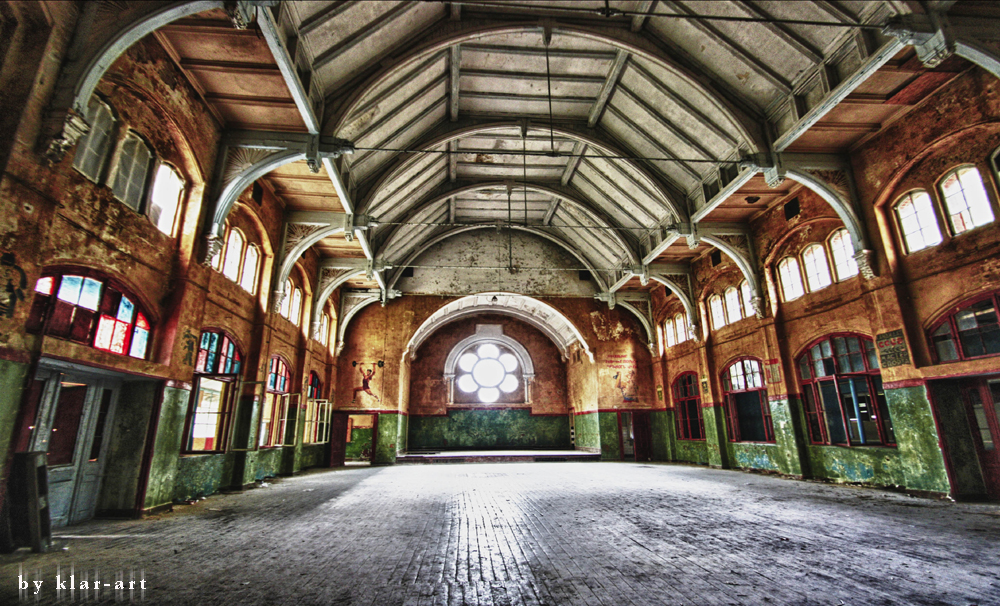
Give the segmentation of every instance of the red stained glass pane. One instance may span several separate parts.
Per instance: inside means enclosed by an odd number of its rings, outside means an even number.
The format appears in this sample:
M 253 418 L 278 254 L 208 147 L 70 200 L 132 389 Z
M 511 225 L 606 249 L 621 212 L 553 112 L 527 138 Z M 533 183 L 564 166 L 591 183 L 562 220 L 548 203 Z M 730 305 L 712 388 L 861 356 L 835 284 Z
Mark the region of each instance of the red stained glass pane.
M 54 286 L 54 277 L 44 277 L 39 279 L 36 285 L 35 291 L 42 294 L 49 295 L 53 294 Z
M 140 313 L 137 314 L 136 325 L 137 327 L 142 329 L 149 330 L 150 327 L 144 315 Z
M 111 344 L 115 326 L 116 323 L 114 319 L 106 315 L 101 315 L 99 322 L 97 332 L 94 343 L 94 347 L 107 351 L 111 349 Z
M 124 354 L 127 348 L 129 333 L 129 325 L 121 322 L 116 322 L 112 336 L 111 351 L 115 353 L 119 353 Z
M 203 349 L 199 349 L 198 356 L 195 368 L 196 372 L 206 372 L 206 364 L 208 352 Z

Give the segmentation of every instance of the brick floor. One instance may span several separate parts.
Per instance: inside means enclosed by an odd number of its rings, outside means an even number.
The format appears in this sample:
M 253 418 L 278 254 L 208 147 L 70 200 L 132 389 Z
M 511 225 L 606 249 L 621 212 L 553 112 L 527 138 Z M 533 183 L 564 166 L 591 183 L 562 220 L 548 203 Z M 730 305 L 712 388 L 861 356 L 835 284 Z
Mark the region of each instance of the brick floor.
M 55 571 L 73 566 L 78 578 L 97 569 L 107 582 L 119 571 L 145 570 L 145 604 L 362 604 L 369 605 L 676 604 L 694 605 L 765 604 L 881 605 L 898 604 L 1000 605 L 1000 506 L 926 500 L 878 490 L 813 483 L 688 466 L 615 463 L 536 463 L 404 466 L 315 472 L 241 494 L 216 496 L 151 520 L 96 521 L 60 530 L 56 551 L 39 555 L 22 552 L 0 558 L 0 604 L 16 604 L 18 570 L 43 581 L 40 604 L 56 602 Z M 104 588 L 102 602 L 115 598 Z

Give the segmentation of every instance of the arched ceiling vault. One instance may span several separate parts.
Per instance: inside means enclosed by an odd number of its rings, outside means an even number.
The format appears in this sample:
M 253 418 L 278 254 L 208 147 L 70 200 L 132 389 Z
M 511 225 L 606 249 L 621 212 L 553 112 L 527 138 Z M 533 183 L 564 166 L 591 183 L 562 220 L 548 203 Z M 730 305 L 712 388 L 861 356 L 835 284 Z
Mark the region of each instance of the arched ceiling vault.
M 967 67 L 960 56 L 1000 76 L 996 47 L 981 38 L 985 20 L 1000 21 L 1000 10 L 947 2 L 805 0 L 801 2 L 654 0 L 495 2 L 204 0 L 199 2 L 131 3 L 112 26 L 101 3 L 88 3 L 80 18 L 91 24 L 74 42 L 76 57 L 62 72 L 48 116 L 49 155 L 55 160 L 88 128 L 81 114 L 102 75 L 134 42 L 152 33 L 203 98 L 225 134 L 203 231 L 217 237 L 234 199 L 252 182 L 261 182 L 285 204 L 287 224 L 316 225 L 314 237 L 291 249 L 278 265 L 283 275 L 308 249 L 324 260 L 365 258 L 367 282 L 351 278 L 347 287 L 380 288 L 385 302 L 405 261 L 450 234 L 499 224 L 557 242 L 596 272 L 607 291 L 647 289 L 654 264 L 676 277 L 709 247 L 722 247 L 754 284 L 758 270 L 748 226 L 751 218 L 808 187 L 832 205 L 850 230 L 862 265 L 869 247 L 860 223 L 847 153 L 908 110 L 888 100 L 907 97 L 914 105 L 933 92 L 919 78 L 930 70 L 941 85 Z

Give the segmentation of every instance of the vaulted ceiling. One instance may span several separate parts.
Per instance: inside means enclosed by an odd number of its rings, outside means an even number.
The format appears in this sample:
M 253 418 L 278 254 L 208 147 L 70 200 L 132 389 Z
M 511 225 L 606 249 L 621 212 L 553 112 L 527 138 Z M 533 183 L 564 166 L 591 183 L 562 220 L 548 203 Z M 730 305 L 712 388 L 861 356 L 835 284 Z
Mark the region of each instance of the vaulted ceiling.
M 322 258 L 369 257 L 376 272 L 399 272 L 430 244 L 472 225 L 514 226 L 564 246 L 619 288 L 645 288 L 626 271 L 653 263 L 685 264 L 713 249 L 709 243 L 677 238 L 697 225 L 702 230 L 745 231 L 754 215 L 794 194 L 797 182 L 767 183 L 755 168 L 739 161 L 779 152 L 843 166 L 845 155 L 953 77 L 966 64 L 956 57 L 930 70 L 911 49 L 880 30 L 893 17 L 923 9 L 909 2 L 851 1 L 528 1 L 439 2 L 330 0 L 243 3 L 258 13 L 248 30 L 235 30 L 222 8 L 174 21 L 155 33 L 228 131 L 310 132 L 347 141 L 355 150 L 311 171 L 304 160 L 278 167 L 263 179 L 289 211 L 352 213 L 370 224 L 357 240 L 331 235 L 313 244 Z

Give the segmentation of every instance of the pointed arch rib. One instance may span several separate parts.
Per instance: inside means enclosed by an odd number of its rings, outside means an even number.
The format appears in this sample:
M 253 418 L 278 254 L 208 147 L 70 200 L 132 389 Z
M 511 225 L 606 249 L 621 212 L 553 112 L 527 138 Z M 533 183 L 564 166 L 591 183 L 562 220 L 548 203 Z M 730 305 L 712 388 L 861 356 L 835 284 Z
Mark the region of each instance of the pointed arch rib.
M 687 294 L 687 290 L 683 288 L 672 279 L 661 274 L 651 273 L 650 279 L 660 283 L 667 287 L 681 301 L 688 319 L 688 326 L 690 334 L 698 334 L 694 330 L 697 326 L 697 315 L 694 303 Z
M 306 153 L 299 151 L 286 151 L 274 152 L 263 159 L 240 171 L 236 177 L 224 184 L 215 205 L 212 224 L 210 230 L 217 235 L 221 235 L 226 218 L 236 200 L 245 189 L 253 184 L 253 182 L 279 167 L 306 158 Z

